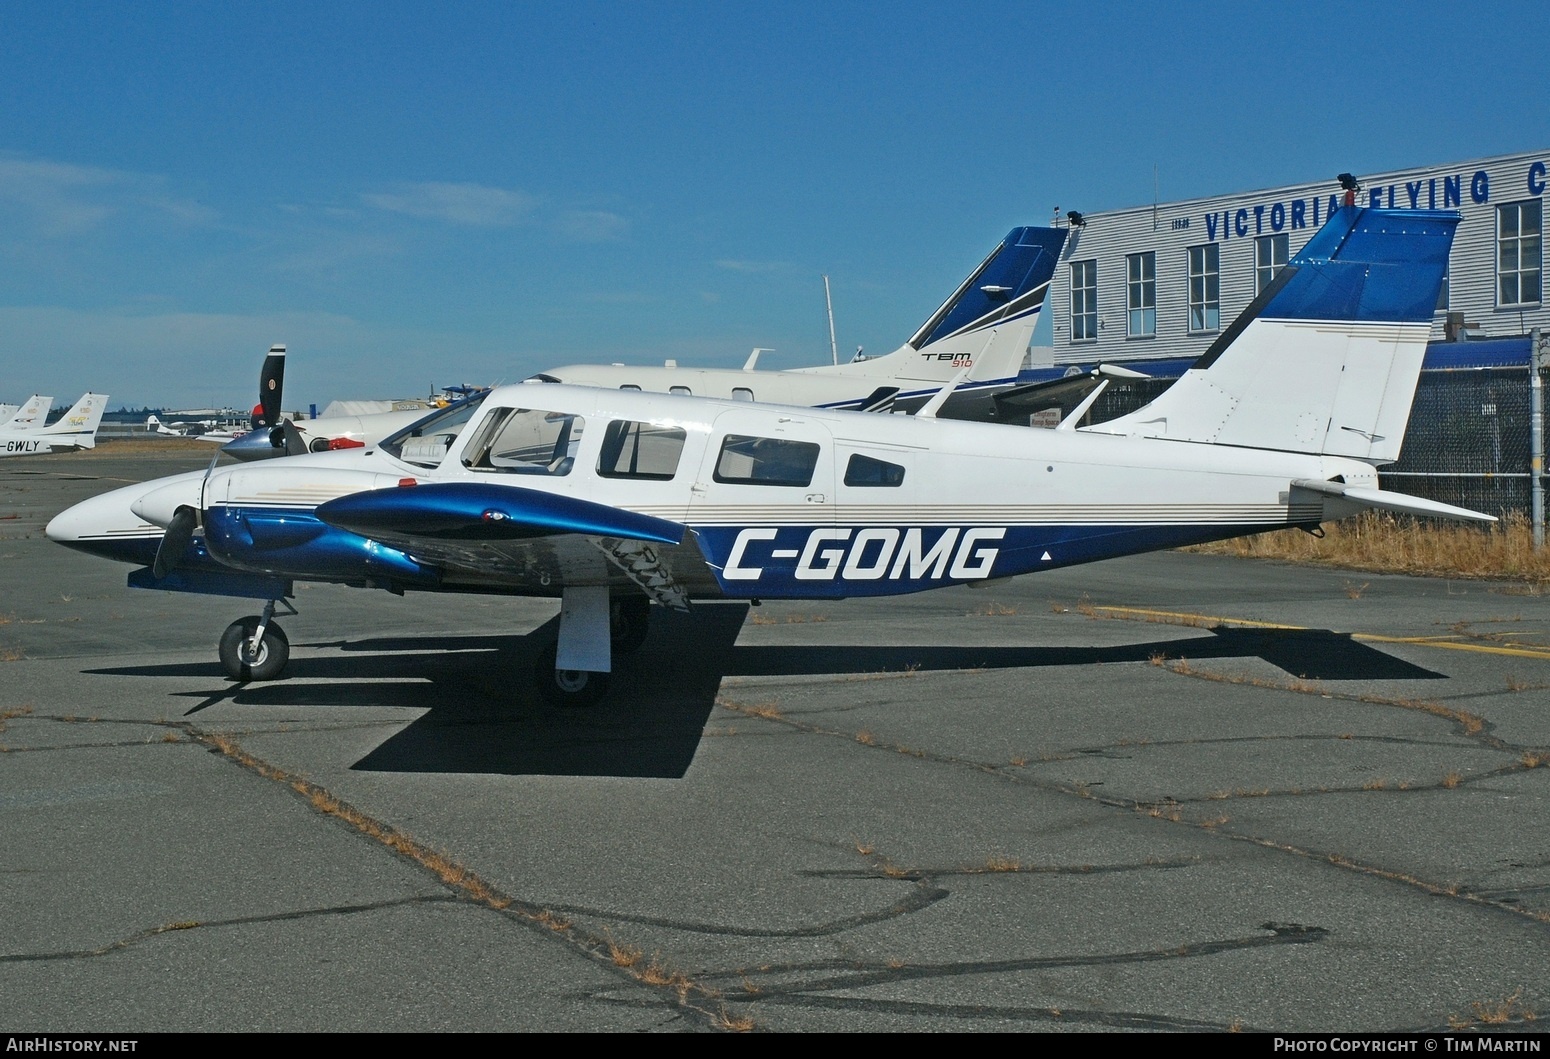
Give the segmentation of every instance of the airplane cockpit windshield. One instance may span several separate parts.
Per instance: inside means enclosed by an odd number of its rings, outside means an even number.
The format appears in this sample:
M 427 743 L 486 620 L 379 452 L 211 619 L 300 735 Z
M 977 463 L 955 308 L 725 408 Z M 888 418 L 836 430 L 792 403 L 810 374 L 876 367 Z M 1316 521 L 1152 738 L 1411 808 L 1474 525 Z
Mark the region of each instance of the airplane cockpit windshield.
M 473 418 L 488 395 L 485 391 L 455 403 L 416 422 L 384 439 L 378 447 L 383 451 L 408 463 L 427 468 L 437 468 L 454 441 Z

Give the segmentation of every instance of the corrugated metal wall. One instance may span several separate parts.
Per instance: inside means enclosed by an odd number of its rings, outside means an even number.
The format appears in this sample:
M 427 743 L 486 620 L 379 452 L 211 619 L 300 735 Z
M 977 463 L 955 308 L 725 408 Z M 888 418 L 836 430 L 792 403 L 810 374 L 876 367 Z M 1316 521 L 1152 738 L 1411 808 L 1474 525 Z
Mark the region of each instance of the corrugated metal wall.
M 1224 329 L 1254 297 L 1255 237 L 1282 232 L 1287 233 L 1290 253 L 1294 256 L 1327 218 L 1330 199 L 1342 194 L 1335 179 L 1086 215 L 1086 226 L 1073 231 L 1063 254 L 1064 261 L 1097 260 L 1099 337 L 1090 343 L 1071 341 L 1070 268 L 1057 269 L 1045 309 L 1051 314 L 1055 363 L 1092 364 L 1102 361 L 1199 356 L 1216 334 L 1188 332 L 1187 249 L 1207 243 L 1218 244 L 1220 256 L 1220 324 Z M 1496 336 L 1522 334 L 1535 327 L 1550 329 L 1550 307 L 1542 301 L 1534 308 L 1499 308 L 1496 304 L 1496 208 L 1503 204 L 1544 197 L 1549 150 L 1423 167 L 1376 175 L 1355 174 L 1363 187 L 1358 200 L 1363 205 L 1457 208 L 1463 215 L 1450 260 L 1450 307 L 1478 326 L 1477 335 Z M 1152 338 L 1127 338 L 1126 256 L 1147 250 L 1156 253 L 1157 334 Z M 1433 339 L 1443 339 L 1446 314 L 1440 310 L 1434 321 Z

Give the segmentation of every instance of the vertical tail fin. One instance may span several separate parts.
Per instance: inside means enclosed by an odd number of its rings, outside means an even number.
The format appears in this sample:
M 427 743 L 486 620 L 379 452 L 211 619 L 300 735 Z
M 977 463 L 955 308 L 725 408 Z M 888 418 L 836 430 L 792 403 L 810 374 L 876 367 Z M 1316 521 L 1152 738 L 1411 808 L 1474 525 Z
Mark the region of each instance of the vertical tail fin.
M 15 433 L 34 433 L 43 430 L 53 402 L 53 396 L 33 395 L 6 421 L 0 424 L 0 430 Z
M 1088 430 L 1185 441 L 1350 457 L 1376 464 L 1397 460 L 1458 218 L 1454 212 L 1343 207 L 1335 214 L 1177 383 L 1144 408 Z
M 969 366 L 968 380 L 976 383 L 1009 382 L 1016 379 L 1067 234 L 1066 229 L 1022 227 L 1013 229 L 915 333 L 907 343 L 890 354 L 840 366 L 803 369 L 814 373 L 856 375 L 885 375 L 892 378 L 944 383 Z
M 91 448 L 95 446 L 95 437 L 105 411 L 107 395 L 87 392 L 58 421 L 41 432 L 45 435 L 52 437 L 64 436 L 79 448 Z

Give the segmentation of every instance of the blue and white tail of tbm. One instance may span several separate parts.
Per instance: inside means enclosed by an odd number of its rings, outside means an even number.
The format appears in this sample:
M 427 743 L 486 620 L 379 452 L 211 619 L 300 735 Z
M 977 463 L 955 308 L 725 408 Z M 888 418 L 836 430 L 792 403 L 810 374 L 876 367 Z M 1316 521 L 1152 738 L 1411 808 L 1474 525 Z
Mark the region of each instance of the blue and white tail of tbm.
M 1178 382 L 1141 410 L 1090 428 L 1091 432 L 1353 458 L 1376 466 L 1398 458 L 1459 215 L 1453 212 L 1390 210 L 1344 207 L 1334 215 Z
M 972 385 L 1003 385 L 1015 382 L 1067 236 L 1065 228 L 1015 227 L 911 337 L 907 343 L 891 353 L 850 364 L 797 369 L 817 374 L 890 375 L 899 379 L 945 383 L 969 367 L 966 382 Z

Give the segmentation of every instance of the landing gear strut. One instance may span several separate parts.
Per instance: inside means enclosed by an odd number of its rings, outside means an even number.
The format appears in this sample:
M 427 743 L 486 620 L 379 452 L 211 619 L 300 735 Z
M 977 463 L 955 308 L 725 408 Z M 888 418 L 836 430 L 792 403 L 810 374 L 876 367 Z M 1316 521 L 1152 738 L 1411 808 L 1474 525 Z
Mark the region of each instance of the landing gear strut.
M 612 601 L 610 608 L 611 651 L 619 655 L 627 655 L 633 653 L 643 645 L 648 634 L 651 609 L 650 600 L 642 595 Z
M 288 638 L 273 618 L 277 605 L 285 606 L 287 614 L 299 613 L 284 600 L 267 602 L 260 616 L 248 616 L 233 622 L 224 632 L 219 643 L 219 658 L 224 671 L 233 680 L 241 682 L 270 680 L 278 677 L 288 663 L 289 653 Z
M 599 702 L 607 691 L 610 681 L 610 673 L 582 670 L 557 669 L 557 644 L 551 644 L 541 651 L 535 663 L 535 681 L 541 697 L 552 705 L 566 707 L 589 707 Z

